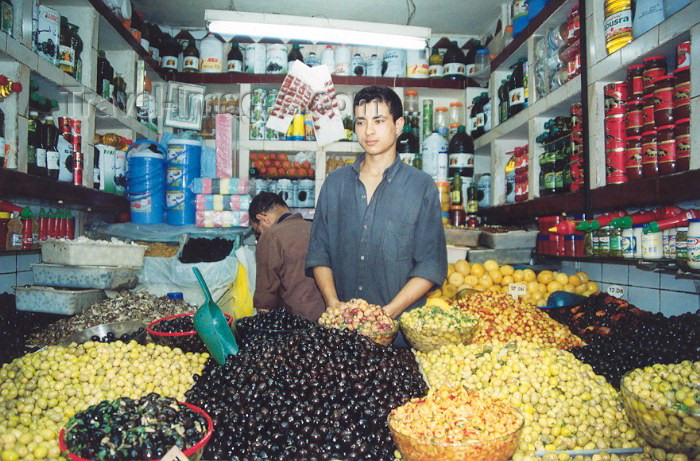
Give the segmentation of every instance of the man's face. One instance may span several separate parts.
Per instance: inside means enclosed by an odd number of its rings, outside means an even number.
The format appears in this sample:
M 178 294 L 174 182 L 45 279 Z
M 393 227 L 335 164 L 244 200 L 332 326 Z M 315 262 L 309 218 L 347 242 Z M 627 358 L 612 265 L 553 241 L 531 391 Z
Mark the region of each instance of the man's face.
M 396 139 L 402 130 L 404 121 L 402 116 L 395 123 L 387 103 L 375 100 L 364 103 L 355 107 L 355 132 L 358 138 L 359 143 L 368 155 L 377 155 L 385 153 L 389 151 L 395 151 Z

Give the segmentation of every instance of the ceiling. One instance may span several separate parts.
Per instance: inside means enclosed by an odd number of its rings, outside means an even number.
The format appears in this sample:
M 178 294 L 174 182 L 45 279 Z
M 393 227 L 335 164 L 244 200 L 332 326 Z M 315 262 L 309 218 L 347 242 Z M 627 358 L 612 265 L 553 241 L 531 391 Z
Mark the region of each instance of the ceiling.
M 400 24 L 406 25 L 409 13 L 409 4 L 415 3 L 415 14 L 409 25 L 431 27 L 433 34 L 470 35 L 481 35 L 487 32 L 486 28 L 494 22 L 500 13 L 501 6 L 509 0 L 304 0 L 133 0 L 135 9 L 144 13 L 145 18 L 159 24 L 186 27 L 204 27 L 204 9 L 231 9 L 232 4 L 235 10 L 245 12 L 272 13 L 301 16 L 318 16 L 337 19 Z

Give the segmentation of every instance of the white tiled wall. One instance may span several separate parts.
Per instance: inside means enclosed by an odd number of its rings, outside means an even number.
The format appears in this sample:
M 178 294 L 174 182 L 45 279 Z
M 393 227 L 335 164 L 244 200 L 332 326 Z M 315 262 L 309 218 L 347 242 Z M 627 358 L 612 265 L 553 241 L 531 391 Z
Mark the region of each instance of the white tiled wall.
M 33 280 L 31 269 L 31 264 L 40 262 L 42 256 L 37 252 L 27 254 L 17 253 L 0 255 L 0 293 L 14 293 L 13 286 L 18 285 L 32 284 Z
M 618 285 L 624 287 L 625 291 L 623 298 L 641 309 L 653 312 L 660 312 L 667 316 L 676 315 L 688 312 L 694 312 L 700 308 L 700 279 L 679 277 L 674 274 L 670 274 L 644 270 L 630 264 L 616 264 L 593 262 L 580 262 L 564 261 L 562 265 L 562 271 L 570 274 L 579 271 L 587 272 L 591 280 L 598 282 L 601 290 L 606 290 L 609 285 Z

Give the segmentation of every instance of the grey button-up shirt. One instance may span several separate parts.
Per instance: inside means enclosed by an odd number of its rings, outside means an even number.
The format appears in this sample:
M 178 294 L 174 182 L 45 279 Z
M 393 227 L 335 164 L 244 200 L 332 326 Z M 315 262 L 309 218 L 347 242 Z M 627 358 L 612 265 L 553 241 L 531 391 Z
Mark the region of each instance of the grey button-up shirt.
M 306 262 L 307 274 L 311 275 L 311 268 L 325 265 L 332 269 L 337 293 L 342 302 L 356 297 L 381 306 L 388 304 L 412 277 L 421 277 L 441 286 L 447 274 L 447 254 L 438 191 L 431 177 L 422 171 L 401 162 L 399 158 L 384 172 L 382 180 L 368 205 L 365 187 L 359 177 L 360 167 L 365 155 L 361 154 L 352 165 L 343 167 L 329 174 L 321 189 L 313 222 Z M 411 308 L 423 304 L 425 299 L 419 299 Z

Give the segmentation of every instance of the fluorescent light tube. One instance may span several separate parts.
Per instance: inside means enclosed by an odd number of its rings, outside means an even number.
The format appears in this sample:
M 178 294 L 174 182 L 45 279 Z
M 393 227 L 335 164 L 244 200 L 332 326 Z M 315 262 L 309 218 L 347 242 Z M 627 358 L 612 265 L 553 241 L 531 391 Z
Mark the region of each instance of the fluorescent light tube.
M 295 40 L 328 43 L 333 43 L 407 49 L 424 49 L 431 34 L 431 28 L 400 25 L 292 16 L 213 10 L 205 10 L 205 19 L 211 32 L 220 34 L 243 35 L 258 37 L 273 37 L 285 40 Z

